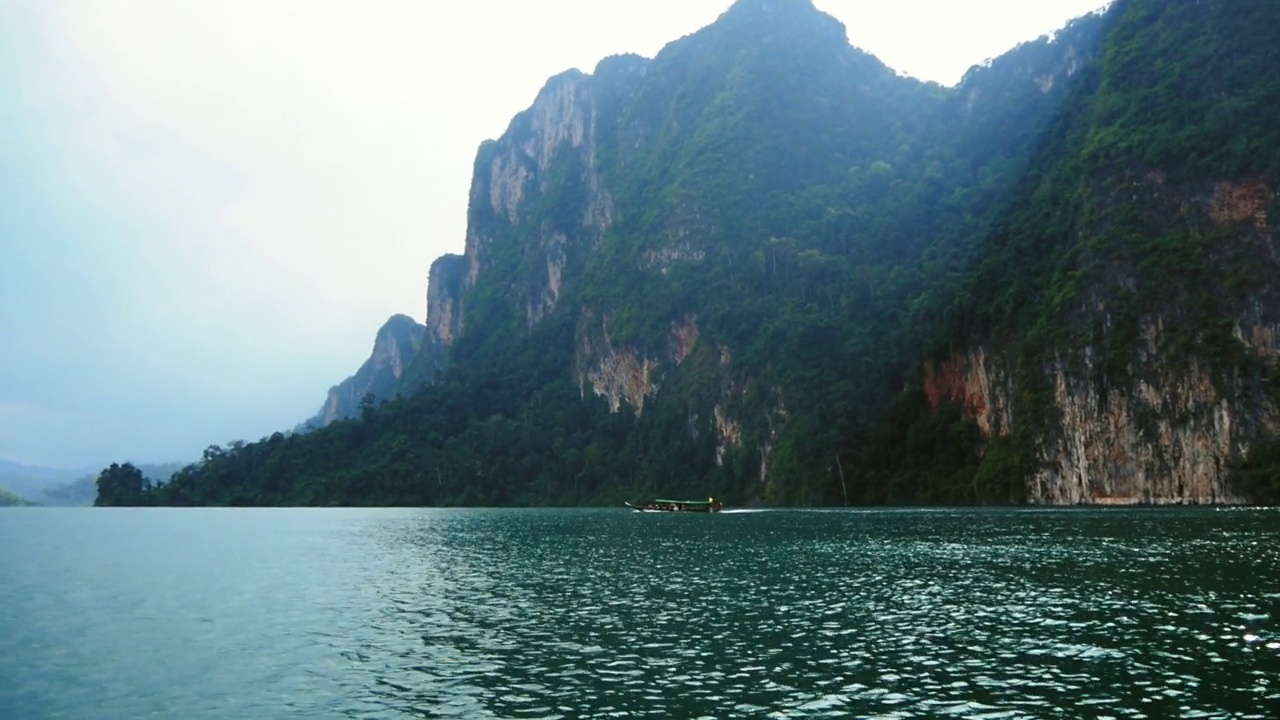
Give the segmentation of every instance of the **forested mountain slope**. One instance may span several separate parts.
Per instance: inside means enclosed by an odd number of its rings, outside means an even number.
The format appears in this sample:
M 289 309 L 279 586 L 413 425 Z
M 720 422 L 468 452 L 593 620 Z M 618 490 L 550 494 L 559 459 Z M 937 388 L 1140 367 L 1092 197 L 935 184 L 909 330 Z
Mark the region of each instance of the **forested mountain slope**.
M 715 495 L 733 503 L 1225 501 L 1246 493 L 1225 488 L 1226 466 L 1274 421 L 1274 404 L 1265 391 L 1274 351 L 1251 351 L 1270 330 L 1271 231 L 1264 212 L 1274 196 L 1277 100 L 1273 89 L 1275 10 L 1238 2 L 1123 0 L 1040 41 L 1020 46 L 947 89 L 899 76 L 848 43 L 842 26 L 804 0 L 740 0 L 713 25 L 671 44 L 651 60 L 630 56 L 607 58 L 589 75 L 573 71 L 551 79 L 530 108 L 477 154 L 465 251 L 433 265 L 424 348 L 404 373 L 404 398 L 318 432 L 211 450 L 148 499 L 175 504 L 582 504 L 653 494 Z M 1240 425 L 1209 474 L 1190 479 L 1171 458 L 1221 439 L 1204 428 L 1224 417 Z M 1208 416 L 1177 394 L 1206 377 L 1249 408 L 1207 399 Z M 1155 392 L 1176 398 L 1140 417 L 1116 416 L 1112 405 Z M 1128 466 L 1093 459 L 1124 442 Z
M 984 455 L 977 484 L 1009 488 L 1011 496 L 1044 503 L 1108 502 L 1197 503 L 1275 500 L 1278 487 L 1265 466 L 1277 427 L 1280 294 L 1274 195 L 1280 168 L 1280 47 L 1271 39 L 1280 28 L 1280 5 L 1222 0 L 1214 2 L 1132 2 L 1124 3 L 1103 54 L 1067 103 L 1009 213 L 992 236 L 975 275 L 949 309 L 951 352 L 942 352 L 926 370 L 925 387 L 932 407 L 947 399 L 959 402 L 981 425 Z M 1253 459 L 1247 468 L 1235 469 L 1246 455 Z

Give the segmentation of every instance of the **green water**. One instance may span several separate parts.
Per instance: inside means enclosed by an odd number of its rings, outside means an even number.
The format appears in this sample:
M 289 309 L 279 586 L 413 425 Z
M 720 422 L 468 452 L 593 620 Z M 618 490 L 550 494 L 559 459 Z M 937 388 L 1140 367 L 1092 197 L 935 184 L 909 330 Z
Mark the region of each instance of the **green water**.
M 0 718 L 877 717 L 1280 717 L 1280 512 L 1261 510 L 1153 510 L 773 512 L 671 515 L 592 510 L 108 510 L 7 509 L 0 512 Z

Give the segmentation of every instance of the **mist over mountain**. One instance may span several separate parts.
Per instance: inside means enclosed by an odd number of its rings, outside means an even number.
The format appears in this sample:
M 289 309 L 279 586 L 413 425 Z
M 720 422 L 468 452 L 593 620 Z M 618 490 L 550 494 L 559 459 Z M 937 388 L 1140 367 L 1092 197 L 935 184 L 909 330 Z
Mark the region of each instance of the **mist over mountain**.
M 1214 503 L 1274 498 L 1280 455 L 1280 352 L 1274 218 L 1280 135 L 1280 82 L 1261 68 L 1280 68 L 1273 36 L 1280 28 L 1280 9 L 1223 0 L 1123 0 L 970 71 L 955 89 L 904 78 L 847 42 L 843 26 L 804 0 L 739 0 L 713 24 L 664 48 L 654 59 L 623 55 L 554 77 L 502 137 L 479 148 L 472 181 L 465 252 L 432 266 L 426 324 L 414 357 L 397 342 L 394 363 L 371 361 L 322 431 L 211 450 L 148 498 L 166 504 L 584 504 L 651 495 L 717 496 L 731 503 Z M 348 416 L 354 395 L 401 399 Z
M 72 481 L 90 471 L 83 469 L 62 469 L 28 465 L 0 459 L 0 488 L 27 502 L 38 502 L 37 498 L 41 497 L 45 491 Z
M 97 494 L 96 482 L 98 475 L 97 471 L 86 469 L 51 468 L 25 465 L 8 461 L 0 460 L 0 504 L 28 504 L 46 506 L 91 506 Z M 164 483 L 187 463 L 139 464 L 139 468 L 148 479 L 157 484 Z

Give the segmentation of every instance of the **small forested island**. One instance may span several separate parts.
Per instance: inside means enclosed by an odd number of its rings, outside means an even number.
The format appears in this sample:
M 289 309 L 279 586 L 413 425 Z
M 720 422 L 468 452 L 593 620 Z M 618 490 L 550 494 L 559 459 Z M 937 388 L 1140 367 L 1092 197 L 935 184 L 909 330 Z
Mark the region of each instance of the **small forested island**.
M 656 57 L 618 56 L 553 78 L 500 138 L 478 148 L 464 254 L 442 256 L 430 268 L 425 326 L 399 315 L 379 332 L 370 362 L 332 392 L 310 431 L 209 448 L 201 459 L 154 488 L 119 464 L 100 476 L 98 505 L 460 505 L 615 504 L 644 496 L 715 496 L 729 505 L 1243 503 L 1280 501 L 1280 204 L 1280 4 L 1223 0 L 1122 0 L 969 71 L 955 88 L 905 78 L 848 43 L 844 27 L 805 0 L 739 0 L 713 24 L 664 48 Z

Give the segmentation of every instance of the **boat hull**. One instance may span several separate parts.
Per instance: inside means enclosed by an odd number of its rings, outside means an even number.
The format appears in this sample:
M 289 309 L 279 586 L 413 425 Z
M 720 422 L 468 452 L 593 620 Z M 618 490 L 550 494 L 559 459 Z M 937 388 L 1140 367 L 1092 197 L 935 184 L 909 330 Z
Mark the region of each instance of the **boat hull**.
M 635 503 L 629 502 L 623 503 L 628 507 L 638 512 L 651 513 L 702 513 L 706 514 L 720 512 L 721 504 L 713 499 L 707 501 L 686 501 L 658 500 Z

